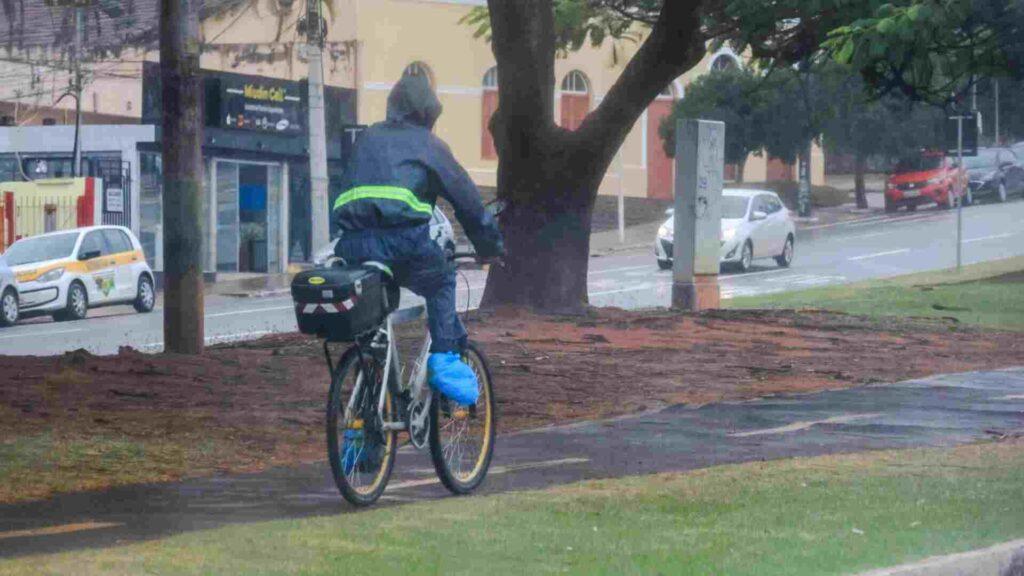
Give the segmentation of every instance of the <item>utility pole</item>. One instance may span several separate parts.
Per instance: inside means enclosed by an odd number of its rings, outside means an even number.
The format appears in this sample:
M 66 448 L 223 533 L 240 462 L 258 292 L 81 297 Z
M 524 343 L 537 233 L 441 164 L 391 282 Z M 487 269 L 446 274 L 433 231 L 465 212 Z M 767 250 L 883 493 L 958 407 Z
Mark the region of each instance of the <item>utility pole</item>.
M 993 79 L 994 99 L 994 130 L 995 146 L 1001 146 L 1000 125 L 1000 106 L 999 79 Z
M 78 5 L 75 10 L 74 69 L 74 95 L 76 108 L 75 115 L 75 126 L 73 160 L 73 177 L 81 177 L 81 145 L 80 140 L 81 118 L 81 103 L 83 87 L 82 69 L 81 65 L 82 57 L 82 46 L 84 22 L 84 6 Z
M 164 338 L 166 352 L 195 355 L 204 350 L 204 313 L 202 202 L 203 163 L 201 150 L 202 128 L 200 113 L 201 94 L 198 0 L 161 0 L 160 41 L 160 58 L 162 93 L 163 213 L 163 249 L 165 276 Z
M 307 54 L 309 67 L 308 84 L 310 179 L 311 185 L 311 251 L 315 251 L 329 242 L 329 219 L 328 200 L 329 183 L 327 166 L 323 68 L 323 60 L 324 32 L 321 0 L 307 0 Z

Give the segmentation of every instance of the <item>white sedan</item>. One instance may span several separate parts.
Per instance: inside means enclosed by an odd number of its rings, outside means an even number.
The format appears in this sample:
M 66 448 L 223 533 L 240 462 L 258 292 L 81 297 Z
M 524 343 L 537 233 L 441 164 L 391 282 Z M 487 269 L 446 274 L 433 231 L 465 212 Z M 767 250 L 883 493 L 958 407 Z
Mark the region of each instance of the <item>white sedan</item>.
M 20 310 L 23 316 L 50 314 L 57 320 L 79 320 L 85 318 L 89 308 L 129 303 L 140 313 L 151 312 L 155 303 L 154 278 L 139 242 L 128 228 L 116 226 L 96 226 L 56 232 L 21 239 L 11 245 L 4 256 L 17 278 Z
M 724 189 L 721 201 L 721 241 L 720 260 L 723 265 L 733 266 L 741 271 L 748 271 L 755 259 L 774 258 L 778 265 L 784 267 L 790 266 L 794 257 L 795 227 L 788 211 L 775 192 L 759 190 L 735 189 Z M 660 269 L 671 269 L 674 239 L 674 216 L 668 219 L 659 229 L 655 243 L 655 252 Z

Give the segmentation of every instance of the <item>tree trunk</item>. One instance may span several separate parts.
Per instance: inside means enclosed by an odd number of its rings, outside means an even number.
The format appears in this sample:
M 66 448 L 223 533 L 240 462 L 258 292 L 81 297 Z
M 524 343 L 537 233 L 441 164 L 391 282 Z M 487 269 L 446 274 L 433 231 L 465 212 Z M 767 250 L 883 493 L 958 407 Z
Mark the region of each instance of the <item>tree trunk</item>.
M 735 164 L 736 168 L 736 172 L 735 174 L 737 183 L 742 184 L 744 181 L 746 159 Z
M 855 156 L 854 180 L 855 184 L 855 195 L 857 208 L 864 209 L 868 209 L 868 204 L 866 196 L 865 183 L 866 159 L 862 153 L 856 153 Z
M 195 0 L 161 0 L 160 57 L 162 89 L 163 211 L 165 282 L 164 334 L 166 351 L 174 353 L 201 354 L 204 348 L 204 305 L 202 251 L 203 240 L 202 221 L 202 190 L 203 168 L 201 150 L 200 98 L 201 94 L 199 54 L 200 50 L 198 16 Z
M 637 120 L 666 85 L 701 60 L 705 49 L 698 13 L 700 3 L 667 2 L 646 40 L 597 109 L 590 113 L 575 133 L 556 126 L 554 118 L 555 51 L 553 0 L 488 0 L 493 35 L 492 46 L 498 65 L 500 106 L 490 121 L 499 158 L 498 179 L 499 197 L 509 204 L 501 220 L 508 250 L 505 268 L 491 268 L 482 306 L 516 305 L 544 312 L 570 313 L 582 311 L 588 303 L 587 282 L 592 211 L 598 187 L 615 154 Z

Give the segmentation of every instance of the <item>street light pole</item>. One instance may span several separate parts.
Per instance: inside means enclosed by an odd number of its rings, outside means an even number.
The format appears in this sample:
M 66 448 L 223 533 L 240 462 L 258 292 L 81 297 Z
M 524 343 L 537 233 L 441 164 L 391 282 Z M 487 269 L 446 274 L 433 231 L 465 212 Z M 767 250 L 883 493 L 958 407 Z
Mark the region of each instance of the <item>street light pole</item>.
M 958 274 L 961 270 L 962 266 L 962 219 L 963 201 L 964 193 L 963 186 L 969 184 L 963 182 L 963 178 L 959 178 L 959 173 L 963 173 L 963 115 L 957 116 L 958 132 L 958 180 L 960 183 L 959 189 L 960 195 L 957 204 L 957 237 L 956 260 L 956 267 Z
M 81 177 L 81 148 L 80 139 L 81 117 L 81 103 L 83 83 L 81 66 L 82 54 L 82 41 L 84 22 L 83 6 L 75 6 L 74 63 L 74 83 L 73 88 L 75 100 L 75 125 L 73 159 L 73 177 Z
M 329 243 L 329 180 L 327 164 L 325 116 L 324 103 L 323 56 L 324 35 L 321 0 L 308 0 L 307 19 L 307 52 L 309 68 L 308 83 L 310 179 L 311 185 L 310 197 L 311 207 L 311 252 Z

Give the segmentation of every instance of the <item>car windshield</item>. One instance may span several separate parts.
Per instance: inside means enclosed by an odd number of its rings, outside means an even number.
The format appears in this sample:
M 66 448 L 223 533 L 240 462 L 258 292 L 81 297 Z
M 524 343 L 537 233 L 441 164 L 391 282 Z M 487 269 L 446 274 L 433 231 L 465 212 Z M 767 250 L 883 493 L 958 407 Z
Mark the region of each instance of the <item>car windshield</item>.
M 969 157 L 964 157 L 964 167 L 970 169 L 987 167 L 996 165 L 997 161 L 997 152 L 993 150 L 979 150 L 977 156 Z
M 20 240 L 13 244 L 4 256 L 10 266 L 15 266 L 70 257 L 74 249 L 79 234 L 77 232 L 31 238 Z
M 895 173 L 918 172 L 939 169 L 942 163 L 942 156 L 919 155 L 901 158 L 896 164 L 894 170 Z
M 730 196 L 726 195 L 722 197 L 722 213 L 721 217 L 724 219 L 741 219 L 746 217 L 749 198 L 738 196 Z

